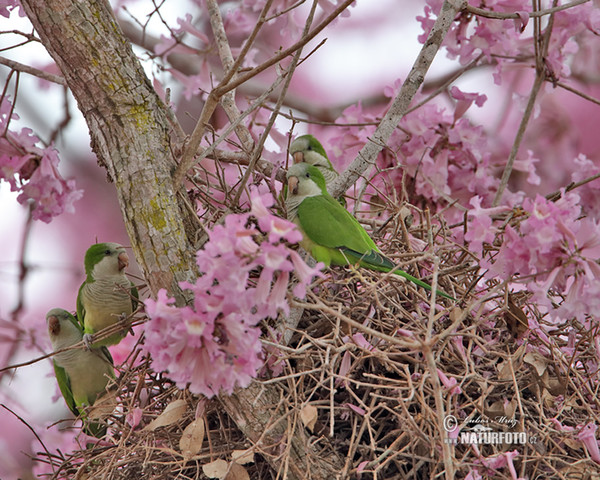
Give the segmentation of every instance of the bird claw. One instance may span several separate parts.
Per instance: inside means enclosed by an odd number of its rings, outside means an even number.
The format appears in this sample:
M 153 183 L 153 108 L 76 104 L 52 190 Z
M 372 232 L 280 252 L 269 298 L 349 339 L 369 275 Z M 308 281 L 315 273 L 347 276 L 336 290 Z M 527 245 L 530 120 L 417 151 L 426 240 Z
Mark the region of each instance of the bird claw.
M 87 350 L 91 350 L 93 334 L 85 333 L 82 338 L 84 345 Z
M 133 328 L 132 328 L 128 319 L 128 315 L 122 312 L 119 316 L 119 324 L 120 322 L 123 326 L 123 330 L 126 332 L 122 335 L 126 336 L 128 332 L 134 335 L 134 333 Z

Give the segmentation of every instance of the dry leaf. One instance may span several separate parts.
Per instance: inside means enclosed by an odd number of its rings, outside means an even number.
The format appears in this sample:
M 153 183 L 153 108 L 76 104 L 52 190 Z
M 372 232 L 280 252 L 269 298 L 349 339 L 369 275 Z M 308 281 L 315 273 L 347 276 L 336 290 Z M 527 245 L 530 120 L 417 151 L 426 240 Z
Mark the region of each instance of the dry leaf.
M 513 373 L 519 370 L 525 351 L 525 345 L 521 345 L 508 359 L 497 365 L 497 369 L 499 374 L 498 378 L 501 380 L 511 380 L 513 377 Z
M 254 463 L 254 452 L 248 448 L 247 450 L 232 450 L 232 460 L 236 463 L 242 465 L 248 464 L 250 463 Z
M 144 428 L 145 431 L 153 431 L 160 427 L 171 425 L 181 419 L 185 413 L 187 408 L 186 400 L 180 399 L 170 403 L 160 415 Z
M 194 456 L 201 450 L 205 434 L 205 427 L 203 418 L 198 418 L 189 424 L 184 430 L 180 439 L 179 446 L 183 455 L 186 460 Z
M 529 328 L 527 316 L 522 309 L 518 307 L 509 294 L 508 301 L 508 308 L 505 313 L 504 316 L 509 332 L 510 331 L 514 338 L 520 338 Z
M 503 380 L 508 380 L 512 379 L 513 375 L 514 367 L 511 363 L 513 362 L 509 359 L 504 361 L 496 366 L 498 373 L 498 380 L 505 381 Z
M 117 395 L 117 391 L 113 389 L 99 397 L 94 403 L 87 411 L 88 418 L 92 420 L 99 419 L 106 417 L 113 413 L 118 404 Z
M 227 474 L 224 480 L 250 480 L 249 475 L 245 468 L 237 463 L 233 462 L 230 466 L 229 472 Z
M 548 365 L 548 362 L 546 358 L 540 354 L 536 352 L 528 352 L 523 358 L 524 361 L 534 367 L 539 377 L 543 375 Z
M 300 416 L 302 422 L 307 429 L 311 432 L 313 432 L 314 427 L 317 421 L 318 413 L 317 409 L 314 405 L 307 404 L 301 409 Z
M 566 437 L 561 440 L 571 449 L 578 451 L 582 451 L 582 444 L 579 440 L 572 438 Z
M 224 479 L 227 474 L 229 463 L 222 459 L 218 459 L 202 466 L 202 470 L 205 475 L 209 478 L 214 478 L 220 480 Z

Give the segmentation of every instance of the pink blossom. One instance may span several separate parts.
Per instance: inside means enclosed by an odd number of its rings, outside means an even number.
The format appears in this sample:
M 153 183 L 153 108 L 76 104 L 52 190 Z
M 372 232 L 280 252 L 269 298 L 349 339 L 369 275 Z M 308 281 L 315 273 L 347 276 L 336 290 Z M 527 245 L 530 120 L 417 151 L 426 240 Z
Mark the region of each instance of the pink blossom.
M 594 422 L 587 424 L 582 428 L 577 437 L 584 445 L 587 451 L 590 456 L 596 463 L 600 463 L 600 449 L 597 442 L 595 434 L 598 427 Z
M 342 407 L 350 408 L 349 409 L 361 416 L 364 416 L 366 413 L 365 409 L 355 405 L 349 403 L 345 403 L 341 405 L 343 406 Z
M 323 262 L 318 262 L 314 267 L 310 267 L 300 256 L 296 251 L 292 250 L 289 253 L 294 269 L 295 275 L 299 280 L 298 284 L 294 287 L 294 296 L 304 299 L 306 291 L 306 285 L 315 277 L 324 277 L 323 273 L 320 271 L 324 266 Z
M 346 388 L 348 383 L 345 377 L 347 377 L 352 365 L 352 355 L 349 350 L 346 350 L 342 358 L 340 365 L 338 375 L 340 376 L 335 381 L 336 386 L 342 385 Z
M 260 229 L 269 232 L 269 242 L 275 243 L 281 240 L 286 240 L 292 243 L 297 243 L 302 239 L 302 235 L 293 223 L 280 217 L 272 215 L 267 209 L 273 205 L 274 201 L 272 195 L 268 194 L 260 195 L 257 189 L 251 189 L 252 214 L 257 218 Z
M 600 179 L 596 179 L 595 181 L 589 182 L 581 186 L 577 190 L 581 200 L 582 209 L 589 215 L 600 220 Z M 575 158 L 573 162 L 576 168 L 571 175 L 571 182 L 578 183 L 590 177 L 600 174 L 600 164 L 589 159 L 585 155 L 581 154 Z
M 472 104 L 474 102 L 479 107 L 483 106 L 487 99 L 486 95 L 475 93 L 468 93 L 462 92 L 458 87 L 454 86 L 450 89 L 450 94 L 453 98 L 457 100 L 454 117 L 455 121 L 464 115 L 464 114 Z
M 519 11 L 515 12 L 518 16 L 518 18 L 514 20 L 515 25 L 515 29 L 520 33 L 523 33 L 529 21 L 529 13 L 525 11 Z
M 439 368 L 437 370 L 438 375 L 442 383 L 447 390 L 450 395 L 456 395 L 462 392 L 461 388 L 457 384 L 456 378 L 448 378 Z
M 510 207 L 502 206 L 491 208 L 482 208 L 481 203 L 482 199 L 478 196 L 474 196 L 469 203 L 474 207 L 468 211 L 469 223 L 468 232 L 464 235 L 465 240 L 469 242 L 469 246 L 472 251 L 477 252 L 482 256 L 483 250 L 483 243 L 492 244 L 499 230 L 498 228 L 492 225 L 492 216 L 510 211 Z
M 203 249 L 197 252 L 197 264 L 202 274 L 194 283 L 182 282 L 181 287 L 191 292 L 194 296 L 192 305 L 176 307 L 165 291 L 160 289 L 156 300 L 146 300 L 146 311 L 151 320 L 145 324 L 146 349 L 153 357 L 153 367 L 164 372 L 181 388 L 189 386 L 190 391 L 210 397 L 222 393 L 232 394 L 234 387 L 246 387 L 263 365 L 263 354 L 260 339 L 261 332 L 257 325 L 262 319 L 288 313 L 290 309 L 287 298 L 291 272 L 300 271 L 296 277 L 303 293 L 318 271 L 305 265 L 297 253 L 280 241 L 291 238 L 297 238 L 291 226 L 276 221 L 265 205 L 273 205 L 273 199 L 253 194 L 252 214 L 228 214 L 223 225 L 217 225 L 209 233 L 209 240 Z M 283 224 L 287 233 L 270 235 Z M 257 244 L 259 233 L 267 235 L 267 239 Z M 259 225 L 260 231 L 253 226 L 253 217 Z
M 376 347 L 366 339 L 362 333 L 358 332 L 352 335 L 352 339 L 356 345 L 363 349 L 368 351 L 371 352 L 376 350 Z
M 143 411 L 140 407 L 135 407 L 127 413 L 126 418 L 126 422 L 130 425 L 132 429 L 135 429 L 139 424 L 143 416 Z
M 12 106 L 8 98 L 4 96 L 0 104 L 0 131 L 6 132 L 4 136 L 0 137 L 0 179 L 8 181 L 11 186 L 11 190 L 21 192 L 17 199 L 22 204 L 32 203 L 32 217 L 36 220 L 41 220 L 48 223 L 56 216 L 66 212 L 72 213 L 74 210 L 73 203 L 82 196 L 82 191 L 76 189 L 74 180 L 64 180 L 58 170 L 59 157 L 58 153 L 53 147 L 39 148 L 35 146 L 39 140 L 30 129 L 24 128 L 17 132 L 9 130 L 10 120 L 18 118 L 15 114 L 10 115 Z
M 563 425 L 557 418 L 553 418 L 549 421 L 554 425 L 555 429 L 561 432 L 573 432 L 575 429 L 575 427 L 567 426 Z
M 480 456 L 476 461 L 478 463 L 484 465 L 486 469 L 491 471 L 492 473 L 497 471 L 504 467 L 508 467 L 512 480 L 523 480 L 517 473 L 513 461 L 513 459 L 519 456 L 519 452 L 517 450 L 513 450 L 491 457 L 484 457 Z

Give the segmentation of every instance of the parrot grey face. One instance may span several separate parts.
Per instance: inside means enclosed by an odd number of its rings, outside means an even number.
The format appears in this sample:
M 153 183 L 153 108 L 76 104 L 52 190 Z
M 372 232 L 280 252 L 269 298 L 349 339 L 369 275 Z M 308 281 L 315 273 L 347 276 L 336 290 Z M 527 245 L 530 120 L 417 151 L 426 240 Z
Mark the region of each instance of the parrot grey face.
M 322 167 L 326 169 L 330 169 L 332 168 L 327 158 L 323 154 L 322 147 L 317 140 L 309 136 L 301 136 L 292 142 L 289 152 L 293 159 L 294 163 L 298 163 L 305 162 L 317 167 Z
M 318 173 L 317 169 L 305 163 L 300 163 L 292 166 L 288 169 L 287 176 L 289 195 L 305 197 L 321 195 L 322 193 L 321 187 L 316 183 L 312 177 Z
M 47 318 L 48 334 L 49 332 L 50 337 L 57 336 L 60 334 L 60 322 L 57 316 L 53 315 L 49 315 Z
M 49 311 L 46 316 L 48 333 L 53 347 L 56 350 L 72 345 L 80 341 L 82 337 L 82 333 L 75 324 L 76 320 L 65 310 L 57 308 Z
M 101 253 L 100 259 L 94 266 L 92 273 L 94 278 L 102 277 L 103 276 L 116 275 L 120 274 L 129 264 L 129 258 L 123 247 L 117 244 L 109 244 Z
M 290 146 L 289 152 L 293 159 L 294 163 L 301 163 L 304 159 L 304 153 L 309 147 L 309 140 L 305 137 L 300 137 L 294 140 Z

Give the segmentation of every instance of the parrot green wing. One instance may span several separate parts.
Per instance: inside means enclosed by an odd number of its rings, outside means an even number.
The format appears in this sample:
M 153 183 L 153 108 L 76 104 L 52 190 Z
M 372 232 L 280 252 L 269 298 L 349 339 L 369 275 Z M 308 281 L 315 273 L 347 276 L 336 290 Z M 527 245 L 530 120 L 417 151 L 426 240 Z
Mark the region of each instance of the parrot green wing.
M 77 319 L 82 331 L 85 329 L 84 320 L 85 310 L 82 299 L 82 290 L 86 282 L 84 281 L 80 287 L 78 293 L 76 301 L 76 313 Z
M 136 310 L 139 303 L 139 293 L 133 282 L 130 281 L 131 287 L 131 293 L 133 297 L 132 300 L 132 311 Z
M 69 377 L 64 369 L 58 365 L 53 361 L 54 370 L 58 385 L 65 402 L 70 410 L 75 416 L 79 416 L 79 412 L 75 401 L 72 392 Z
M 391 272 L 402 277 L 431 292 L 431 286 L 425 282 L 397 268 L 393 262 L 381 253 L 374 242 L 365 230 L 354 217 L 329 195 L 306 197 L 298 207 L 298 223 L 312 246 L 311 253 L 317 261 L 323 261 L 327 264 L 344 265 L 357 263 L 363 267 L 382 272 Z M 437 294 L 443 297 L 454 300 L 454 298 L 437 289 Z
M 329 195 L 319 195 L 305 198 L 298 207 L 298 218 L 300 226 L 310 240 L 320 246 L 330 248 L 347 249 L 355 252 L 361 256 L 369 253 L 373 250 L 378 251 L 377 246 L 354 217 Z

